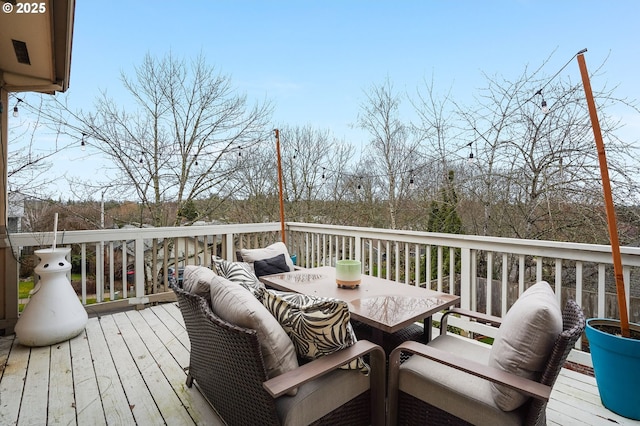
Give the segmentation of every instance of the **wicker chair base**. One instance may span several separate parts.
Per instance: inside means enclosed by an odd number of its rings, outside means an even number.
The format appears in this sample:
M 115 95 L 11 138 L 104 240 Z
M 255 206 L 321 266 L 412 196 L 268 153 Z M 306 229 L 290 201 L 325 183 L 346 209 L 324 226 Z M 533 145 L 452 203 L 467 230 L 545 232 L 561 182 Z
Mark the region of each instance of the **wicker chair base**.
M 403 392 L 399 391 L 398 394 L 399 406 L 402 407 L 398 415 L 398 425 L 430 425 L 465 426 L 472 426 L 472 424 L 467 422 L 421 400 Z
M 366 391 L 339 408 L 326 415 L 322 418 L 312 423 L 313 426 L 326 425 L 367 425 L 371 424 L 370 419 L 371 398 L 370 391 Z

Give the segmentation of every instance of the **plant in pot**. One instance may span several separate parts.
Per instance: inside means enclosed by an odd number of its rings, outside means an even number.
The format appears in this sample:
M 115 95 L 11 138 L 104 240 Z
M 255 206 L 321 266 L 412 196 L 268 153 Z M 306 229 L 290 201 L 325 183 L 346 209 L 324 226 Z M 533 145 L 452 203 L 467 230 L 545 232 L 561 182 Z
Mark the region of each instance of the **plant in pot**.
M 640 420 L 640 325 L 629 323 L 622 265 L 616 220 L 603 141 L 584 57 L 585 49 L 577 54 L 582 79 L 598 153 L 612 253 L 618 306 L 621 320 L 602 318 L 592 318 L 587 321 L 586 333 L 589 343 L 596 380 L 603 405 L 617 414 L 633 419 Z

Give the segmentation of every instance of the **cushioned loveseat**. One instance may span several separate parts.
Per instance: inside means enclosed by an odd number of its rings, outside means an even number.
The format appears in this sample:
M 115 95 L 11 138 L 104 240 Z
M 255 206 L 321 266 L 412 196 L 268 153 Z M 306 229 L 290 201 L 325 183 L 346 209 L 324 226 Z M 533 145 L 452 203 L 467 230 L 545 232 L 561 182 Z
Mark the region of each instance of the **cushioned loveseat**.
M 403 342 L 392 353 L 389 359 L 389 424 L 411 425 L 415 424 L 480 425 L 546 425 L 545 409 L 552 388 L 569 352 L 586 327 L 584 315 L 575 301 L 569 300 L 561 311 L 556 296 L 548 283 L 541 281 L 526 290 L 502 319 L 461 309 L 453 309 L 447 314 L 466 316 L 482 321 L 500 324 L 496 337 L 491 347 L 446 332 L 446 315 L 443 319 L 440 335 L 427 345 L 415 342 Z M 402 353 L 414 354 L 409 360 L 401 364 L 400 359 Z
M 383 424 L 385 415 L 385 356 L 382 348 L 368 341 L 361 340 L 339 348 L 325 355 L 312 351 L 301 357 L 299 343 L 295 346 L 285 329 L 262 301 L 263 291 L 244 265 L 220 260 L 221 271 L 235 281 L 203 267 L 187 266 L 184 273 L 183 288 L 174 288 L 190 340 L 191 352 L 187 383 L 190 388 L 194 382 L 228 425 L 268 425 L 275 424 L 294 425 L 317 424 Z M 292 306 L 288 310 L 299 317 L 304 317 L 306 307 Z M 287 295 L 274 293 L 263 297 L 272 301 Z M 369 368 L 363 368 L 363 358 L 366 354 Z M 308 352 L 314 345 L 303 345 Z M 237 267 L 242 267 L 246 272 L 239 272 Z

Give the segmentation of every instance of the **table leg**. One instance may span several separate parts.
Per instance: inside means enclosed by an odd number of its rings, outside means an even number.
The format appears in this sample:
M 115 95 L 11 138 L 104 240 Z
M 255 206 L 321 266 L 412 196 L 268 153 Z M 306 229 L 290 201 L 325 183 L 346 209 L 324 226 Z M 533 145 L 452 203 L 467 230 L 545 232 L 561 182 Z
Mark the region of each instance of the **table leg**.
M 423 320 L 424 328 L 424 343 L 428 343 L 431 341 L 432 337 L 432 317 L 430 316 Z
M 371 338 L 372 342 L 381 346 L 383 346 L 384 340 L 384 335 L 383 331 L 377 328 L 372 327 L 371 334 Z

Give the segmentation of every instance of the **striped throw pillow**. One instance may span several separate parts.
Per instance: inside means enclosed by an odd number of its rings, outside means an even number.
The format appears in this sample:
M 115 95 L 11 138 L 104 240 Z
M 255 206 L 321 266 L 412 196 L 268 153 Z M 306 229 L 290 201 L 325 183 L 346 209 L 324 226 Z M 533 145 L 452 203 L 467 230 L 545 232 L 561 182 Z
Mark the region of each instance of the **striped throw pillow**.
M 238 283 L 239 284 L 257 296 L 257 292 L 265 288 L 264 284 L 258 280 L 255 274 L 251 271 L 251 267 L 247 263 L 241 262 L 233 262 L 217 257 L 213 259 L 215 266 L 218 275 L 223 277 L 232 282 Z
M 341 300 L 265 289 L 258 296 L 264 305 L 278 321 L 292 341 L 297 353 L 300 358 L 310 360 L 341 350 L 354 344 L 357 340 L 350 322 L 350 315 L 347 303 Z M 370 367 L 359 358 L 340 368 L 347 369 L 356 369 L 368 373 Z

